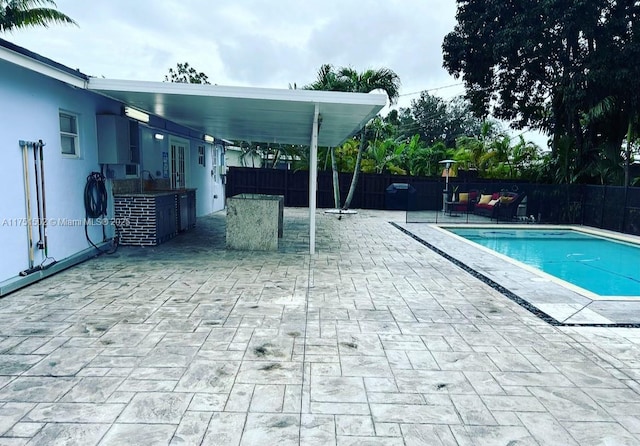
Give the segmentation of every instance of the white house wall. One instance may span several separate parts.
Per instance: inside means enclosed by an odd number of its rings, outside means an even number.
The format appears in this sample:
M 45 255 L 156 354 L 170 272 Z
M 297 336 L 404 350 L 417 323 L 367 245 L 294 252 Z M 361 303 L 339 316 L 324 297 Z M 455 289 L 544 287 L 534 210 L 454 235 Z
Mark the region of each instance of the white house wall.
M 214 212 L 224 209 L 226 193 L 223 176 L 226 176 L 225 161 L 225 154 L 223 146 L 218 144 L 216 144 L 211 146 L 211 152 L 212 156 L 210 157 L 209 164 L 211 166 L 212 184 L 211 197 L 212 201 L 212 205 Z
M 204 215 L 224 209 L 224 191 L 221 178 L 214 159 L 214 155 L 219 156 L 217 146 L 200 141 L 191 141 L 191 157 L 189 186 L 197 189 L 196 197 L 197 211 L 198 216 Z M 198 147 L 200 146 L 204 147 L 205 163 L 204 165 L 199 164 Z
M 0 201 L 0 246 L 4 247 L 0 260 L 0 281 L 16 276 L 19 272 L 28 268 L 28 244 L 27 229 L 22 219 L 26 218 L 25 190 L 23 176 L 23 161 L 19 140 L 44 141 L 44 165 L 46 202 L 48 222 L 48 256 L 60 260 L 87 249 L 89 245 L 86 239 L 83 226 L 75 223 L 85 218 L 84 191 L 87 176 L 92 172 L 101 170 L 97 160 L 96 113 L 119 112 L 119 104 L 0 60 L 0 145 L 2 152 L 0 187 L 2 194 Z M 78 123 L 80 158 L 69 158 L 62 155 L 61 150 L 59 120 L 60 109 L 79 115 Z M 29 150 L 30 183 L 32 206 L 32 217 L 37 217 L 36 209 L 35 182 L 33 167 L 33 151 Z M 89 236 L 97 242 L 103 239 L 101 226 L 90 226 Z M 39 265 L 44 259 L 44 251 L 35 249 L 34 265 Z M 39 239 L 35 225 L 33 239 L 36 244 Z
M 202 216 L 224 209 L 224 191 L 221 178 L 214 168 L 212 156 L 213 145 L 196 138 L 159 129 L 145 126 L 140 126 L 140 132 L 141 162 L 140 171 L 144 180 L 149 179 L 149 172 L 154 179 L 163 179 L 163 153 L 169 153 L 169 142 L 172 135 L 189 142 L 189 151 L 187 187 L 196 189 L 196 216 Z M 205 151 L 205 167 L 198 163 L 198 146 L 203 146 Z M 155 139 L 156 134 L 164 135 L 164 139 Z
M 2 158 L 0 170 L 0 245 L 3 249 L 0 258 L 0 282 L 13 278 L 29 267 L 29 255 L 27 229 L 25 225 L 26 211 L 22 153 L 19 140 L 44 142 L 44 160 L 45 186 L 48 223 L 48 257 L 59 261 L 92 248 L 86 239 L 84 225 L 76 223 L 85 219 L 84 193 L 87 177 L 91 172 L 99 172 L 102 167 L 98 164 L 96 114 L 120 114 L 122 104 L 86 90 L 73 87 L 0 59 L 0 151 Z M 210 145 L 200 139 L 178 135 L 190 141 L 189 159 L 190 175 L 188 186 L 197 188 L 197 215 L 201 216 L 222 209 L 224 205 L 224 191 L 220 175 L 214 169 Z M 154 139 L 156 129 L 140 125 L 141 172 L 148 169 L 155 178 L 162 169 L 162 152 L 168 150 L 169 131 L 164 130 L 165 138 L 161 141 Z M 61 152 L 59 113 L 61 109 L 78 115 L 80 156 L 76 158 L 64 157 Z M 37 217 L 33 157 L 33 151 L 29 149 L 30 182 L 32 217 Z M 102 226 L 94 225 L 88 228 L 90 238 L 96 243 L 103 240 Z M 206 167 L 198 165 L 197 145 L 205 144 Z M 34 266 L 45 261 L 44 250 L 34 249 Z M 119 178 L 123 178 L 124 166 L 107 166 Z M 32 240 L 37 244 L 39 237 L 35 225 Z M 113 235 L 113 226 L 106 226 L 107 236 Z M 166 123 L 166 128 L 171 128 L 170 123 Z

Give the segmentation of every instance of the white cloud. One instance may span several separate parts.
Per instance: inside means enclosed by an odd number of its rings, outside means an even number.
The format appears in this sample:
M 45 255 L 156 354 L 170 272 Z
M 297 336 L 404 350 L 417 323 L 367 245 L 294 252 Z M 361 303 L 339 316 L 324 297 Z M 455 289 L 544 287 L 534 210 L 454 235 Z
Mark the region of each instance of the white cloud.
M 451 0 L 412 0 L 379 2 L 374 0 L 328 0 L 322 3 L 276 0 L 265 2 L 261 0 L 220 0 L 216 2 L 201 0 L 176 1 L 172 0 L 150 0 L 95 2 L 79 2 L 75 0 L 58 0 L 58 9 L 75 19 L 80 27 L 54 26 L 47 29 L 30 29 L 17 31 L 4 37 L 43 55 L 92 75 L 119 78 L 162 80 L 170 67 L 185 61 L 205 72 L 214 83 L 286 88 L 292 82 L 302 85 L 313 81 L 318 68 L 326 62 L 339 66 L 348 65 L 358 70 L 387 66 L 399 74 L 405 91 L 436 87 L 452 81 L 441 67 L 441 45 L 443 36 L 454 27 L 455 3 Z
M 154 0 L 121 0 L 97 1 L 57 0 L 58 9 L 78 21 L 79 27 L 53 25 L 47 29 L 36 28 L 16 31 L 2 37 L 37 53 L 90 75 L 118 79 L 162 81 L 170 68 L 183 61 L 207 74 L 212 84 L 283 88 L 294 82 L 300 87 L 313 81 L 320 66 L 328 62 L 336 66 L 350 66 L 359 71 L 369 68 L 387 67 L 395 71 L 402 81 L 400 106 L 407 107 L 420 91 L 458 83 L 442 67 L 442 40 L 455 26 L 455 0 L 326 0 L 322 3 L 287 0 Z M 445 98 L 463 93 L 462 86 L 431 91 Z

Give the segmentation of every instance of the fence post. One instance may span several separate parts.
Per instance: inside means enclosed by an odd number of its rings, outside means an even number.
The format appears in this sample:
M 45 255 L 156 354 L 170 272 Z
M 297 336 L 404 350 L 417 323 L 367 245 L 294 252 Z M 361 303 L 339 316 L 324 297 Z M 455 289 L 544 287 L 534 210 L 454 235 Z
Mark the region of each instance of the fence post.
M 358 192 L 359 202 L 355 203 L 359 206 L 358 207 L 362 209 L 363 208 L 364 198 L 364 191 L 365 189 L 364 184 L 367 182 L 366 177 L 360 170 L 359 179 L 359 180 L 356 186 L 357 187 L 359 188 Z
M 607 187 L 605 184 L 604 189 L 604 194 L 603 199 L 601 203 L 601 211 L 599 228 L 601 229 L 603 228 L 604 220 L 605 209 L 605 205 L 607 198 Z
M 624 198 L 623 213 L 620 231 L 621 233 L 625 233 L 626 224 L 627 212 L 628 199 L 629 185 L 625 184 L 624 194 Z
M 584 226 L 585 212 L 585 205 L 586 201 L 585 196 L 586 189 L 584 188 L 587 187 L 583 184 L 581 185 L 580 186 L 581 208 L 581 219 L 580 224 Z
M 289 180 L 288 182 L 289 176 L 289 170 L 287 169 L 285 170 L 284 183 L 284 189 L 283 191 L 285 199 L 284 200 L 284 206 L 288 206 L 287 198 L 290 196 L 288 188 Z

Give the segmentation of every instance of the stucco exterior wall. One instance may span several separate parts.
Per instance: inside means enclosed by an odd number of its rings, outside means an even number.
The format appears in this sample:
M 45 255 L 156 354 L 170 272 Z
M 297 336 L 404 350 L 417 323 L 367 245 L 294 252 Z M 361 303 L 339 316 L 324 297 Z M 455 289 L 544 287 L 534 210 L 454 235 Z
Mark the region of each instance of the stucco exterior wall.
M 76 88 L 0 59 L 0 212 L 0 282 L 13 278 L 29 267 L 29 250 L 26 222 L 27 212 L 25 198 L 23 159 L 19 141 L 43 141 L 47 221 L 48 256 L 59 261 L 91 248 L 85 236 L 85 229 L 82 222 L 85 217 L 84 190 L 88 175 L 92 172 L 108 171 L 117 178 L 124 178 L 124 166 L 102 166 L 98 163 L 96 114 L 120 114 L 122 107 L 120 103 L 80 88 Z M 190 141 L 188 187 L 197 188 L 197 215 L 201 216 L 222 209 L 224 205 L 224 191 L 221 178 L 213 169 L 212 145 L 191 136 L 177 135 Z M 159 129 L 140 124 L 140 173 L 148 169 L 155 178 L 162 169 L 162 153 L 167 151 L 171 125 L 157 118 L 154 122 L 163 122 L 165 140 L 158 140 L 153 137 Z M 78 115 L 79 157 L 69 157 L 62 154 L 61 148 L 59 114 L 62 110 Z M 28 158 L 32 217 L 37 218 L 33 153 L 30 148 Z M 88 226 L 89 237 L 96 243 L 103 240 L 103 228 L 98 225 Z M 205 145 L 206 166 L 198 165 L 198 145 Z M 34 264 L 38 265 L 45 260 L 44 251 L 34 248 Z M 33 226 L 33 242 L 38 243 L 38 226 Z M 113 218 L 113 198 L 109 196 L 109 217 Z M 106 225 L 107 237 L 114 235 L 113 226 Z
M 189 152 L 187 187 L 197 189 L 196 194 L 197 216 L 202 216 L 222 210 L 224 206 L 224 188 L 221 178 L 214 165 L 214 154 L 220 150 L 214 145 L 181 133 L 179 134 L 174 133 L 175 136 L 188 142 Z M 163 176 L 163 153 L 169 154 L 169 146 L 172 134 L 164 130 L 144 126 L 140 126 L 141 172 L 145 180 L 149 178 L 149 171 L 154 179 L 161 179 L 168 180 L 169 178 Z M 204 147 L 205 159 L 205 166 L 199 164 L 198 146 Z M 163 135 L 164 139 L 156 139 L 155 134 Z
M 0 244 L 3 248 L 3 253 L 0 257 L 0 281 L 13 277 L 28 267 L 28 243 L 27 230 L 24 220 L 27 216 L 25 197 L 23 159 L 19 140 L 44 141 L 44 164 L 47 223 L 48 255 L 56 260 L 65 258 L 88 248 L 83 226 L 74 222 L 85 218 L 84 197 L 86 178 L 91 172 L 100 170 L 97 158 L 96 113 L 119 113 L 119 107 L 117 103 L 0 60 L 0 143 L 2 158 L 0 166 L 0 188 L 2 195 L 0 202 Z M 79 157 L 75 158 L 64 156 L 61 151 L 59 116 L 61 109 L 78 115 Z M 28 151 L 29 177 L 33 218 L 37 218 L 36 207 L 35 180 L 33 162 L 33 150 Z M 102 227 L 92 225 L 87 232 L 94 241 L 102 241 Z M 44 251 L 35 249 L 34 263 L 38 266 L 44 259 Z M 34 229 L 34 242 L 38 242 L 37 225 Z M 107 227 L 107 234 L 111 234 L 112 229 Z

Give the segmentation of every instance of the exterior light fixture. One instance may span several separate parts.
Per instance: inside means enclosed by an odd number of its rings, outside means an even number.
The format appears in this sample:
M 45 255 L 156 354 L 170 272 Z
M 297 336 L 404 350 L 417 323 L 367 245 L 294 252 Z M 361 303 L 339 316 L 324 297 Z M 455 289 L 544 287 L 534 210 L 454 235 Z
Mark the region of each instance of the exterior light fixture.
M 135 119 L 142 122 L 148 123 L 149 121 L 149 116 L 148 114 L 130 107 L 125 107 L 124 109 L 125 115 L 133 119 Z
M 158 140 L 163 140 L 164 138 L 164 134 L 158 133 L 157 132 L 154 136 L 155 139 Z
M 206 134 L 204 136 L 204 141 L 208 143 L 214 143 L 215 139 L 211 136 Z

